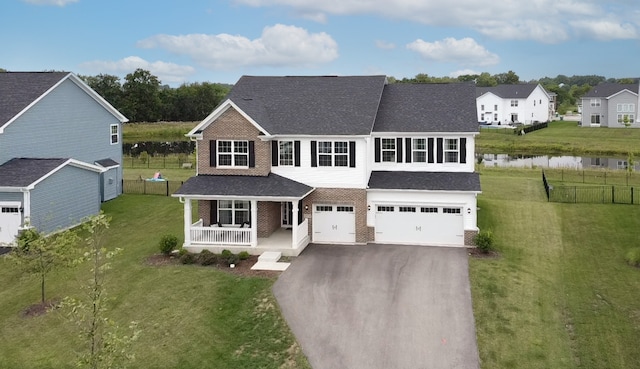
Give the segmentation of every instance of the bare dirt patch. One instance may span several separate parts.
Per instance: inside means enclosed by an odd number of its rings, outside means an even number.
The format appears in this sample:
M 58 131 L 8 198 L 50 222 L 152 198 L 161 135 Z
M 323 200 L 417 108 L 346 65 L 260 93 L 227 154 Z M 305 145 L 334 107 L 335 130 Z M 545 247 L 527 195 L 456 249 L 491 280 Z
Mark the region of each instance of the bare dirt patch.
M 43 302 L 31 305 L 24 309 L 21 313 L 23 317 L 27 318 L 40 316 L 45 314 L 49 311 L 53 310 L 59 307 L 61 301 L 58 297 L 53 299 Z

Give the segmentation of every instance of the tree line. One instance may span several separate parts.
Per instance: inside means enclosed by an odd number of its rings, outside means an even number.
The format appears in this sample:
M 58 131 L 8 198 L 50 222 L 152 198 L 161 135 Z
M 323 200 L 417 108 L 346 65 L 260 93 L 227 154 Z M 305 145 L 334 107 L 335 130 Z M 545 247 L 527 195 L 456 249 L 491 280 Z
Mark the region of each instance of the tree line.
M 94 76 L 79 76 L 86 83 L 132 122 L 181 121 L 199 121 L 205 118 L 222 100 L 230 89 L 229 85 L 205 82 L 186 83 L 176 88 L 172 88 L 166 85 L 162 85 L 158 77 L 143 69 L 136 69 L 133 73 L 126 74 L 122 83 L 117 75 L 101 74 Z

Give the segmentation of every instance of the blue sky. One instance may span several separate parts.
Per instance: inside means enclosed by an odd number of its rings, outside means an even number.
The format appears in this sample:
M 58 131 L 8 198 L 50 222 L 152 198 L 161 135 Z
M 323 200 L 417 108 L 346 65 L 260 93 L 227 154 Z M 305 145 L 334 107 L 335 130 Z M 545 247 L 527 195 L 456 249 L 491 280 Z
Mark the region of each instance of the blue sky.
M 524 81 L 548 76 L 593 74 L 616 78 L 640 77 L 640 3 L 636 0 L 514 0 L 492 1 L 463 0 L 70 0 L 0 0 L 1 31 L 0 67 L 12 71 L 64 70 L 84 75 L 111 74 L 122 77 L 138 68 L 149 70 L 165 84 L 176 86 L 185 82 L 210 82 L 233 83 L 242 75 L 346 75 L 383 74 L 397 78 L 412 77 L 419 73 L 440 77 L 483 72 L 494 74 L 513 70 Z

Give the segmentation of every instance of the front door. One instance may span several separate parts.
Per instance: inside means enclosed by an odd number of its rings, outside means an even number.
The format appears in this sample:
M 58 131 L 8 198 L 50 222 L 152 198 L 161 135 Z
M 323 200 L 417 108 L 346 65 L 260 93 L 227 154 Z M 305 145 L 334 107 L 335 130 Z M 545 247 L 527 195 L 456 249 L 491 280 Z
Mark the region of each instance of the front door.
M 293 206 L 292 202 L 282 202 L 281 205 L 281 218 L 282 222 L 281 223 L 282 227 L 287 228 L 291 228 L 293 224 L 292 217 L 293 213 L 292 210 L 292 206 Z

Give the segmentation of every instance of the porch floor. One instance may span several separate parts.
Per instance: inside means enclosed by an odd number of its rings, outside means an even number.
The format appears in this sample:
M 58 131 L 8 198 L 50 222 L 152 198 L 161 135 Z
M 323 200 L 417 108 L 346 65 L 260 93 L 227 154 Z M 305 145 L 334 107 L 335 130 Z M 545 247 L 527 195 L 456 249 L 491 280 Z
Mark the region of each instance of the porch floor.
M 258 238 L 258 248 L 274 249 L 291 248 L 292 236 L 292 230 L 289 228 L 281 228 L 272 233 L 268 238 Z

